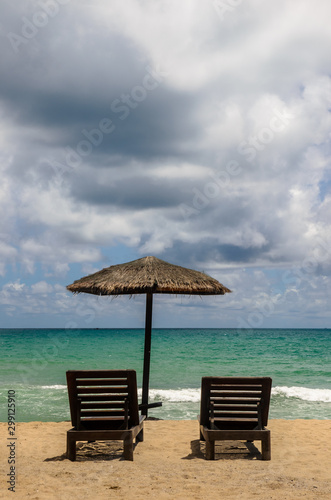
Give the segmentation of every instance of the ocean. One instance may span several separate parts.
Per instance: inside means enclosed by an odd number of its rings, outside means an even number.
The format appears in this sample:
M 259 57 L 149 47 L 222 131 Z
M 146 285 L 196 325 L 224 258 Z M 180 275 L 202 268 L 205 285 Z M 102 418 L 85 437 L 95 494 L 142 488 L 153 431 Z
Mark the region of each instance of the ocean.
M 152 336 L 150 383 L 150 401 L 162 401 L 163 406 L 149 411 L 149 416 L 164 419 L 196 419 L 199 409 L 201 376 L 270 376 L 273 380 L 270 414 L 270 418 L 295 419 L 331 419 L 331 330 L 297 329 L 153 329 Z M 144 329 L 1 329 L 0 334 L 0 421 L 7 421 L 7 401 L 8 391 L 16 391 L 16 422 L 43 421 L 64 421 L 70 419 L 65 374 L 68 369 L 136 369 L 138 385 L 141 394 L 144 341 Z

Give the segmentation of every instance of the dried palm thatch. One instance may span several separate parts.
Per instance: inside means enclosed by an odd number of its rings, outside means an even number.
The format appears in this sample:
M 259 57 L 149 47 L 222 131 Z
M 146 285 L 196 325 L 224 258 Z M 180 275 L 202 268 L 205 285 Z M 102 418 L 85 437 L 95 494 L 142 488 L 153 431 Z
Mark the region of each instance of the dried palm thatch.
M 222 295 L 231 291 L 220 283 L 215 279 L 203 273 L 171 264 L 152 256 L 148 256 L 124 264 L 114 265 L 78 280 L 66 287 L 70 291 L 76 293 L 84 292 L 99 295 L 112 295 L 152 293 L 163 294 L 216 295 Z

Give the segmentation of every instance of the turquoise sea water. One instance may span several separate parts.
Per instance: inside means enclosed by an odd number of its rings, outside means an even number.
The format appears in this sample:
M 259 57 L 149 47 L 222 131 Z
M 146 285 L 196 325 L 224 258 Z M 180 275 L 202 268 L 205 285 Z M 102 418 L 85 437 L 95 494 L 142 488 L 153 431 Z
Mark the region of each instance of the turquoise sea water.
M 260 329 L 252 330 L 220 329 L 154 329 L 152 336 L 150 387 L 150 401 L 163 401 L 163 407 L 150 410 L 149 415 L 165 419 L 195 419 L 199 410 L 201 376 L 272 376 L 273 382 L 270 417 L 289 419 L 302 418 L 331 419 L 331 330 Z M 110 369 L 131 368 L 137 371 L 138 387 L 141 388 L 144 344 L 144 331 L 139 329 L 56 330 L 32 329 L 2 329 L 0 333 L 0 421 L 6 421 L 8 389 L 16 392 L 16 421 L 57 421 L 70 420 L 65 374 L 67 369 Z

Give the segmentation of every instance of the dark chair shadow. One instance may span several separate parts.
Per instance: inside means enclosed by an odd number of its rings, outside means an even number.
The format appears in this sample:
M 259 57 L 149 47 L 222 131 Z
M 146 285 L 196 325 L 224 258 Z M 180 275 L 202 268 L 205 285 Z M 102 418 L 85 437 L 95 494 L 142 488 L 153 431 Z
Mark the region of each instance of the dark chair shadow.
M 215 460 L 237 460 L 241 459 L 252 460 L 262 459 L 261 453 L 256 446 L 252 442 L 232 441 L 217 441 L 215 445 Z M 191 454 L 181 458 L 185 460 L 200 459 L 205 459 L 205 442 L 198 440 L 191 441 Z
M 94 461 L 101 461 L 124 460 L 123 453 L 123 445 L 121 442 L 113 441 L 99 441 L 97 442 L 78 442 L 76 445 L 76 462 Z M 53 462 L 67 460 L 66 452 L 61 455 L 44 459 L 45 462 L 55 461 Z M 134 450 L 135 448 L 137 444 L 134 444 Z

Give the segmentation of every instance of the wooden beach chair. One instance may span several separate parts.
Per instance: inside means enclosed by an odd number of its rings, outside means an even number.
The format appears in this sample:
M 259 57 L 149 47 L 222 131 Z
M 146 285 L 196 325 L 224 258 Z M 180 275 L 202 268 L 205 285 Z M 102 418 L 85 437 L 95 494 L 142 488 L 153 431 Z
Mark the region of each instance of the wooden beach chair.
M 203 377 L 201 388 L 200 427 L 200 440 L 206 441 L 206 459 L 213 460 L 215 456 L 215 441 L 232 440 L 243 440 L 249 442 L 260 439 L 262 450 L 262 460 L 271 460 L 271 449 L 270 432 L 267 428 L 272 379 L 268 377 Z
M 74 462 L 76 458 L 76 441 L 123 440 L 124 452 L 124 459 L 133 461 L 133 441 L 136 437 L 136 442 L 143 441 L 143 426 L 144 416 L 139 416 L 138 407 L 136 372 L 132 370 L 74 370 L 66 372 L 71 416 L 73 428 L 67 432 L 67 457 Z

